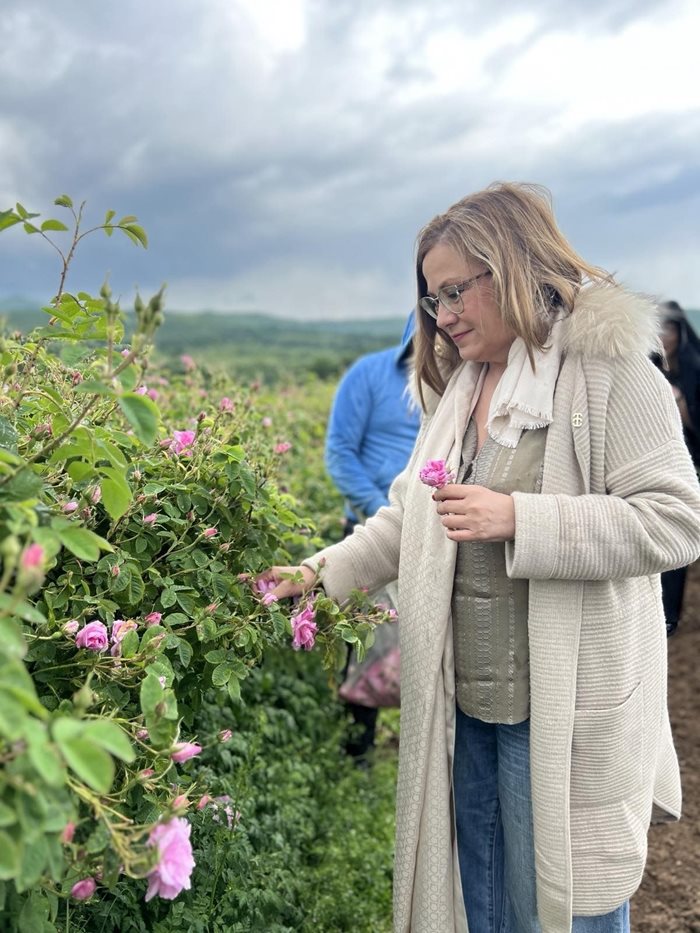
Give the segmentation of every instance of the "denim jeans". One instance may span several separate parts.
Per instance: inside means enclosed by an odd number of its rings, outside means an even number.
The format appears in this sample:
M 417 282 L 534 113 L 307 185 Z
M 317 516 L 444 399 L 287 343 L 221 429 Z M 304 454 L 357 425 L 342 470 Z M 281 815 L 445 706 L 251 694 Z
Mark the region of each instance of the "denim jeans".
M 457 708 L 454 772 L 454 789 L 457 839 L 462 886 L 470 933 L 540 933 L 536 902 L 536 889 L 529 760 L 529 720 L 516 725 L 489 724 L 467 716 Z M 629 902 L 604 915 L 573 918 L 572 933 L 629 933 Z

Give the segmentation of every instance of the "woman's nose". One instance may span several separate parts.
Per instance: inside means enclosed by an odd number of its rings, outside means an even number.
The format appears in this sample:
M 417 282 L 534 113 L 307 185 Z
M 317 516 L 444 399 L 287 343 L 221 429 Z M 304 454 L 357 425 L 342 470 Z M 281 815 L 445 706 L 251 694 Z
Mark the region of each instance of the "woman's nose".
M 455 312 L 444 306 L 442 302 L 438 302 L 437 325 L 443 329 L 455 323 L 458 317 L 458 316 Z

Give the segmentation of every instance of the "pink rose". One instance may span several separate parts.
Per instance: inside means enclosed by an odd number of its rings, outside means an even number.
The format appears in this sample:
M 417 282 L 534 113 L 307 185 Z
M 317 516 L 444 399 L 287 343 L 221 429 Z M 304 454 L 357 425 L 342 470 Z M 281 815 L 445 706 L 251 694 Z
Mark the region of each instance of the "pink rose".
M 160 623 L 162 618 L 162 613 L 154 611 L 144 617 L 144 622 L 148 625 L 156 625 Z
M 197 805 L 196 810 L 200 810 L 204 809 L 211 800 L 211 796 L 204 794 L 200 799 Z
M 112 657 L 119 657 L 121 650 L 120 646 L 123 639 L 128 632 L 137 629 L 137 623 L 132 620 L 122 621 L 124 620 L 115 620 L 112 625 L 112 632 L 111 634 L 113 646 L 111 650 Z
M 191 372 L 196 368 L 196 364 L 194 360 L 191 355 L 187 354 L 182 354 L 180 357 L 180 361 L 185 369 L 186 372 Z
M 107 648 L 109 639 L 106 626 L 100 621 L 94 620 L 84 626 L 76 636 L 76 646 L 82 648 L 97 652 L 103 651 Z
M 218 535 L 218 529 L 215 527 L 207 527 L 203 532 L 203 536 L 208 538 Z
M 65 826 L 61 834 L 60 839 L 61 843 L 65 845 L 70 844 L 73 839 L 76 827 L 74 823 L 69 821 Z
M 275 453 L 279 454 L 283 454 L 289 451 L 292 447 L 291 443 L 284 441 L 286 442 L 281 442 L 276 445 L 274 449 Z
M 89 899 L 94 893 L 96 889 L 96 880 L 92 877 L 88 877 L 74 884 L 71 890 L 71 896 L 77 900 L 83 901 Z
M 93 487 L 90 493 L 90 498 L 93 504 L 97 504 L 101 501 L 102 495 L 102 491 L 100 485 Z
M 186 795 L 180 793 L 173 801 L 172 805 L 174 809 L 187 809 L 190 803 Z
M 190 839 L 191 827 L 185 818 L 175 817 L 165 823 L 161 823 L 154 827 L 149 836 L 149 845 L 157 847 L 159 859 L 157 864 L 148 875 L 149 882 L 145 900 L 149 901 L 156 894 L 162 898 L 172 900 L 183 890 L 190 890 L 190 877 L 195 864 Z
M 135 390 L 135 394 L 145 396 L 148 391 L 148 387 L 144 385 L 139 387 Z
M 234 407 L 233 401 L 227 397 L 222 397 L 219 404 L 219 410 L 222 412 L 229 413 L 233 411 Z
M 22 553 L 20 560 L 21 568 L 26 571 L 31 571 L 42 567 L 45 555 L 44 548 L 40 545 L 35 543 L 28 546 Z
M 159 395 L 158 391 L 156 389 L 150 388 L 152 389 L 148 389 L 147 394 L 148 398 L 155 402 L 158 399 Z
M 291 623 L 293 635 L 292 646 L 295 650 L 303 649 L 309 651 L 314 647 L 315 639 L 318 627 L 315 621 L 315 614 L 312 603 L 310 601 L 305 608 L 295 614 L 291 618 Z
M 70 620 L 63 625 L 63 632 L 67 635 L 75 635 L 80 627 L 78 620 Z
M 273 594 L 268 592 L 263 596 L 262 601 L 262 605 L 268 606 L 277 602 L 278 602 L 278 597 Z
M 419 479 L 425 484 L 432 487 L 441 488 L 454 480 L 454 473 L 448 469 L 445 460 L 428 460 L 419 473 Z
M 196 438 L 196 433 L 190 429 L 183 431 L 173 431 L 172 448 L 177 455 L 192 456 L 192 452 L 191 448 Z
M 150 525 L 154 524 L 158 518 L 158 513 L 150 513 L 143 518 L 143 523 Z
M 78 502 L 74 500 L 70 500 L 63 505 L 62 509 L 64 513 L 69 514 L 77 510 L 79 506 Z
M 255 589 L 261 594 L 267 594 L 270 590 L 274 589 L 277 584 L 273 579 L 265 580 L 261 578 L 255 582 Z M 246 575 L 243 575 L 245 579 Z
M 131 350 L 127 348 L 125 348 L 120 351 L 121 356 L 125 358 L 129 356 L 131 352 Z
M 179 763 L 186 761 L 200 754 L 202 747 L 196 744 L 187 742 L 176 744 L 170 756 L 174 762 Z

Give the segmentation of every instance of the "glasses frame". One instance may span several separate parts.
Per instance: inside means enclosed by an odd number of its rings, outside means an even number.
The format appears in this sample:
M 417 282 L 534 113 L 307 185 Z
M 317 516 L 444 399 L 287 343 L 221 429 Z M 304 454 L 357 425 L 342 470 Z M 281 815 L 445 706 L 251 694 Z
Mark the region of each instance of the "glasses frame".
M 439 290 L 436 297 L 426 295 L 419 299 L 419 306 L 434 319 L 437 320 L 440 302 L 450 312 L 459 315 L 464 311 L 462 296 L 464 291 L 468 291 L 479 279 L 491 274 L 491 270 L 487 270 L 457 284 L 445 286 Z M 451 295 L 447 295 L 447 290 L 452 291 Z

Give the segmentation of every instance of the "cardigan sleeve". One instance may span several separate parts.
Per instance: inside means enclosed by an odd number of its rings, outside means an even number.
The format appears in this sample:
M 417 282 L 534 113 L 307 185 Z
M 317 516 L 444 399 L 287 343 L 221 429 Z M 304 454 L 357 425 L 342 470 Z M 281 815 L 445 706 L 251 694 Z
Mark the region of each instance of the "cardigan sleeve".
M 507 573 L 512 577 L 534 579 L 599 580 L 646 576 L 689 564 L 700 556 L 700 490 L 696 473 L 686 447 L 675 402 L 663 377 L 644 357 L 616 361 L 605 411 L 604 449 L 605 495 L 513 494 L 516 531 L 514 541 L 506 543 Z

